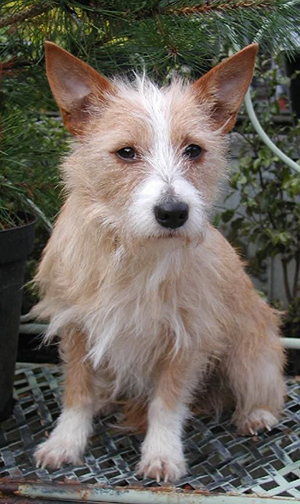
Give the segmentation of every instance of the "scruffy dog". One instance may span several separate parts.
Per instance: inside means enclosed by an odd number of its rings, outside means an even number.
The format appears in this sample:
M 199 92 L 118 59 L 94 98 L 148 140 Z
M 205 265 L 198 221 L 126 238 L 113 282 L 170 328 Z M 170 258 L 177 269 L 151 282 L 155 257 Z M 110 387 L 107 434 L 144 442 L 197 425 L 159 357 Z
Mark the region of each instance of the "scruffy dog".
M 42 296 L 34 312 L 51 320 L 47 337 L 60 334 L 60 348 L 65 364 L 63 410 L 49 439 L 39 446 L 35 454 L 38 465 L 57 467 L 65 463 L 79 463 L 92 431 L 92 418 L 121 396 L 147 405 L 147 431 L 141 450 L 139 474 L 165 480 L 178 480 L 186 471 L 181 435 L 192 397 L 208 390 L 210 381 L 216 383 L 214 395 L 229 389 L 235 402 L 233 421 L 242 435 L 252 434 L 275 425 L 282 408 L 285 389 L 283 378 L 283 352 L 279 336 L 277 316 L 257 294 L 236 253 L 220 233 L 209 224 L 209 217 L 219 182 L 225 172 L 226 158 L 226 133 L 231 129 L 252 77 L 257 45 L 251 45 L 226 60 L 191 85 L 178 81 L 160 89 L 144 77 L 136 77 L 135 82 L 109 81 L 89 66 L 49 41 L 46 45 L 47 73 L 53 94 L 61 110 L 66 128 L 76 137 L 71 153 L 62 165 L 67 197 L 46 249 L 36 278 Z

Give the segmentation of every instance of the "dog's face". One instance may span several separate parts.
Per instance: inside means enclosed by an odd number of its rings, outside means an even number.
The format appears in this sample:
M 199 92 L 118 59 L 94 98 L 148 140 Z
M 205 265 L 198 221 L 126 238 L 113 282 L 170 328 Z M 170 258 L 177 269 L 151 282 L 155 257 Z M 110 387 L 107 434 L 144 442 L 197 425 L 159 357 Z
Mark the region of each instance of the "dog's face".
M 144 243 L 160 240 L 185 241 L 199 240 L 205 232 L 207 217 L 213 201 L 218 183 L 224 172 L 225 164 L 225 134 L 233 125 L 238 111 L 251 80 L 257 46 L 251 45 L 219 65 L 192 85 L 175 82 L 170 86 L 160 89 L 145 78 L 136 78 L 135 83 L 110 82 L 90 67 L 52 43 L 46 43 L 47 72 L 51 88 L 61 110 L 67 129 L 79 139 L 74 152 L 64 166 L 68 187 L 82 196 L 83 208 L 88 218 L 97 219 L 121 241 L 136 241 Z

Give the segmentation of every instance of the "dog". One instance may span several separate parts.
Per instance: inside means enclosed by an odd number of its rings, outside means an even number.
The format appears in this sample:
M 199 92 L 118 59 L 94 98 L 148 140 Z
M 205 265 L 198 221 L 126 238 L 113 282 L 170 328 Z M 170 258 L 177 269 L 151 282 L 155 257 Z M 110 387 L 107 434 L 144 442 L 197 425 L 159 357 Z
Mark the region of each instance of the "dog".
M 71 152 L 62 165 L 66 199 L 46 248 L 35 279 L 40 289 L 41 299 L 34 310 L 36 316 L 50 320 L 46 340 L 59 335 L 64 368 L 63 410 L 49 439 L 38 447 L 35 455 L 38 466 L 60 467 L 64 463 L 79 464 L 87 445 L 95 415 L 101 414 L 120 397 L 146 408 L 147 431 L 141 447 L 141 458 L 138 468 L 139 475 L 166 481 L 176 481 L 187 472 L 181 437 L 192 399 L 211 390 L 221 404 L 226 389 L 235 402 L 233 421 L 241 435 L 253 435 L 276 424 L 283 407 L 285 388 L 283 376 L 284 354 L 279 335 L 280 318 L 256 292 L 235 250 L 209 222 L 213 202 L 226 169 L 227 133 L 234 125 L 236 117 L 252 78 L 258 45 L 252 44 L 225 60 L 192 84 L 177 80 L 162 89 L 142 75 L 130 80 L 109 80 L 88 65 L 53 43 L 46 42 L 47 77 L 67 129 L 75 138 Z

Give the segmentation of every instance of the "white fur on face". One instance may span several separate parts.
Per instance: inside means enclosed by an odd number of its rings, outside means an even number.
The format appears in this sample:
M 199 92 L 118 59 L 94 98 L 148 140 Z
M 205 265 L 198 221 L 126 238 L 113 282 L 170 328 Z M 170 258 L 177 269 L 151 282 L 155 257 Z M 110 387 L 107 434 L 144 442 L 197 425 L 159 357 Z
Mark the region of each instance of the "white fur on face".
M 157 172 L 154 176 L 149 176 L 137 189 L 132 196 L 132 204 L 129 210 L 129 223 L 132 234 L 136 237 L 153 237 L 168 236 L 172 233 L 173 236 L 186 236 L 192 239 L 197 237 L 204 232 L 207 221 L 204 202 L 198 190 L 180 174 L 173 176 L 171 168 L 169 171 L 169 181 L 167 182 Z M 186 203 L 189 208 L 189 216 L 187 221 L 182 227 L 172 230 L 162 227 L 156 220 L 154 212 L 154 207 L 162 203 L 168 198 L 170 193 L 175 201 Z
M 132 195 L 128 221 L 129 231 L 135 238 L 144 238 L 166 236 L 183 236 L 193 239 L 203 233 L 207 221 L 204 200 L 199 190 L 186 178 L 183 154 L 177 146 L 173 145 L 171 140 L 172 130 L 172 95 L 167 93 L 148 82 L 141 80 L 139 84 L 139 100 L 145 112 L 143 119 L 148 125 L 151 135 L 151 145 L 143 160 L 147 168 L 145 178 L 137 187 Z M 154 207 L 168 200 L 185 203 L 189 206 L 189 217 L 185 224 L 181 227 L 171 231 L 167 228 L 162 227 L 156 220 L 154 212 Z

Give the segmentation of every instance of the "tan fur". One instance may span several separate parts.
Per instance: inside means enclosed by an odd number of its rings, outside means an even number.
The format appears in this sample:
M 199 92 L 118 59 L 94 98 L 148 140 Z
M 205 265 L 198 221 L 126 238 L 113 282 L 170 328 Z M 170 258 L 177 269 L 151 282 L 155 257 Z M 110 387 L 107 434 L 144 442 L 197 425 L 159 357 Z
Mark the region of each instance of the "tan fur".
M 67 197 L 43 256 L 36 279 L 41 291 L 41 301 L 34 309 L 36 315 L 50 319 L 48 338 L 59 332 L 66 371 L 63 414 L 50 440 L 40 447 L 36 455 L 39 464 L 59 465 L 66 461 L 74 461 L 70 446 L 76 446 L 76 458 L 84 449 L 94 413 L 105 411 L 108 404 L 125 403 L 125 412 L 139 428 L 147 426 L 139 472 L 153 477 L 174 480 L 183 475 L 186 469 L 180 438 L 183 422 L 189 415 L 187 405 L 196 396 L 211 397 L 218 410 L 227 399 L 229 390 L 236 406 L 233 420 L 244 435 L 273 426 L 282 409 L 284 393 L 283 371 L 284 355 L 278 336 L 279 318 L 257 294 L 237 254 L 221 234 L 208 223 L 209 212 L 225 170 L 226 144 L 224 133 L 231 127 L 252 76 L 256 46 L 250 46 L 217 67 L 191 86 L 176 82 L 160 91 L 142 78 L 134 84 L 108 81 L 74 57 L 51 44 L 48 77 L 55 96 L 61 108 L 67 110 L 72 124 L 71 131 L 79 137 L 62 168 Z M 190 215 L 186 225 L 174 230 L 158 226 L 148 199 L 159 189 L 159 198 L 189 197 Z M 202 154 L 192 162 L 185 154 L 186 145 L 201 145 Z M 126 147 L 134 148 L 138 156 L 132 161 L 121 159 L 117 151 Z M 63 431 L 75 425 L 65 448 L 60 448 Z M 78 77 L 69 81 L 60 69 L 66 59 L 66 67 Z
M 66 408 L 79 407 L 85 407 L 93 404 L 94 395 L 93 392 L 93 376 L 91 367 L 89 362 L 85 359 L 87 351 L 86 346 L 86 340 L 85 335 L 76 328 L 69 328 L 66 334 L 63 335 L 60 347 L 60 355 L 65 364 L 65 372 L 63 401 Z
M 224 133 L 230 131 L 235 124 L 237 113 L 242 103 L 249 86 L 249 82 L 252 78 L 252 71 L 257 51 L 257 45 L 253 44 L 240 51 L 235 56 L 224 61 L 192 85 L 194 92 L 201 96 L 206 95 L 207 99 L 213 103 L 213 108 L 211 116 L 217 127 L 221 127 Z M 238 76 L 238 83 L 239 93 L 232 92 L 232 86 L 233 82 L 237 82 L 237 74 Z M 226 82 L 224 86 L 221 85 L 221 80 Z
M 51 42 L 47 42 L 45 46 L 47 62 L 47 75 L 52 92 L 60 108 L 66 129 L 76 136 L 83 133 L 89 120 L 88 106 L 91 104 L 93 96 L 97 96 L 98 101 L 103 100 L 103 93 L 106 91 L 114 92 L 110 82 L 88 65 L 68 53 Z M 93 93 L 84 96 L 85 88 L 93 88 Z M 68 75 L 68 79 L 62 79 L 63 75 Z M 77 82 L 82 85 L 76 87 Z

